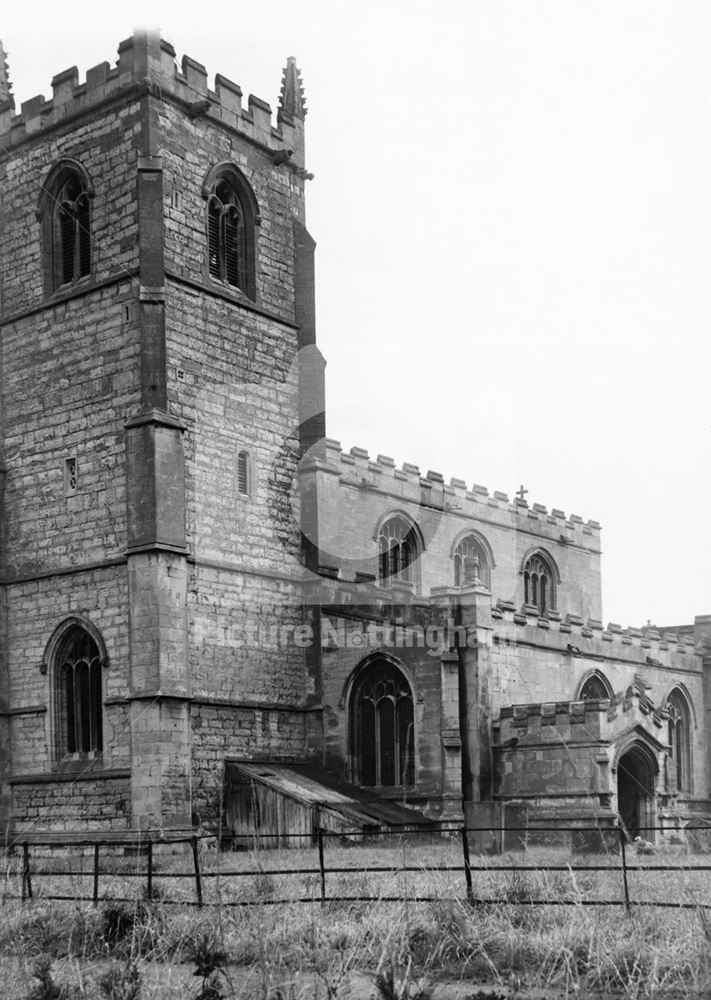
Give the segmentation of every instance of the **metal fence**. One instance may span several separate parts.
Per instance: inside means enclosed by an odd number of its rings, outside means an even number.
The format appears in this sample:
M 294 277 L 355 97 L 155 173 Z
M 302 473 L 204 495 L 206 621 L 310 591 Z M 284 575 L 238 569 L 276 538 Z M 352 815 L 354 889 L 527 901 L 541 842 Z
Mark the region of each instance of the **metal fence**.
M 470 840 L 481 843 L 481 835 L 496 832 L 483 827 L 441 826 L 407 833 L 373 832 L 364 843 L 362 830 L 340 834 L 318 829 L 307 853 L 314 861 L 306 866 L 263 864 L 264 859 L 274 859 L 277 852 L 261 850 L 270 840 L 269 835 L 255 835 L 253 845 L 256 850 L 241 857 L 258 858 L 258 864 L 230 871 L 224 859 L 239 856 L 206 851 L 204 841 L 214 843 L 214 838 L 189 837 L 172 839 L 170 844 L 183 845 L 182 854 L 165 859 L 165 841 L 148 837 L 106 841 L 23 841 L 6 848 L 7 860 L 3 899 L 30 900 L 34 899 L 125 903 L 135 903 L 137 896 L 125 895 L 126 885 L 133 881 L 144 899 L 170 905 L 240 907 L 293 904 L 392 903 L 431 903 L 454 899 L 473 906 L 622 906 L 628 913 L 635 907 L 711 910 L 711 875 L 703 876 L 708 899 L 639 899 L 630 890 L 630 876 L 682 872 L 700 887 L 702 873 L 711 873 L 710 864 L 695 863 L 663 863 L 638 857 L 623 828 L 604 831 L 604 863 L 560 863 L 560 859 L 528 860 L 538 849 L 525 850 L 526 861 L 498 862 L 482 855 L 471 856 Z M 398 876 L 448 876 L 441 893 L 397 888 L 396 892 L 333 891 L 334 879 L 359 875 Z M 579 891 L 546 896 L 525 880 L 536 873 L 547 878 L 561 876 L 575 885 L 581 873 L 605 873 L 601 886 L 611 892 L 605 898 Z M 306 895 L 276 896 L 268 879 L 305 877 L 311 891 Z M 230 898 L 229 887 L 246 878 L 257 881 L 249 898 Z M 517 881 L 505 887 L 506 891 L 492 892 L 491 879 L 493 873 L 509 873 Z M 554 834 L 600 833 L 600 828 L 554 827 Z M 80 868 L 57 866 L 57 852 L 68 852 L 68 861 L 80 860 Z M 398 863 L 383 864 L 383 854 L 397 847 L 402 856 Z M 430 856 L 410 864 L 406 854 L 418 851 L 432 850 Z M 129 849 L 133 859 L 128 867 L 117 858 L 117 850 Z M 445 844 L 451 859 L 448 863 L 437 863 L 435 857 Z M 518 831 L 529 838 L 533 829 L 543 835 L 547 828 L 526 826 Z M 73 892 L 56 890 L 67 878 L 75 882 Z M 346 846 L 351 864 L 342 864 L 338 848 Z M 175 889 L 181 884 L 191 886 L 189 896 Z M 303 843 L 303 834 L 296 834 L 295 843 Z M 278 855 L 288 860 L 289 850 Z M 287 838 L 279 834 L 280 845 Z M 375 853 L 377 863 L 368 860 Z

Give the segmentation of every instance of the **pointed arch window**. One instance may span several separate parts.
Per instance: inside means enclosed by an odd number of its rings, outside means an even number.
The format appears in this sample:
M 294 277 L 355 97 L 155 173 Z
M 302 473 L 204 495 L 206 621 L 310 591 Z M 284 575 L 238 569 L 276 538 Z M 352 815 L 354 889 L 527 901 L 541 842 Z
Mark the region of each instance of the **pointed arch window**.
M 42 188 L 38 213 L 43 231 L 43 256 L 46 288 L 51 291 L 75 283 L 91 274 L 92 268 L 91 200 L 93 191 L 87 175 L 79 163 L 72 161 L 61 161 L 52 171 Z
M 76 624 L 68 629 L 57 646 L 54 667 L 56 752 L 58 761 L 69 759 L 83 759 L 101 754 L 103 747 L 102 698 L 102 657 L 97 643 L 87 630 Z
M 671 773 L 672 781 L 678 792 L 691 792 L 692 788 L 691 747 L 691 716 L 687 700 L 682 691 L 677 688 L 670 693 L 666 707 L 669 714 L 669 734 Z
M 577 701 L 583 701 L 608 699 L 612 697 L 612 691 L 605 677 L 596 671 L 589 675 L 582 684 Z
M 386 586 L 394 581 L 414 583 L 414 564 L 420 554 L 418 537 L 414 526 L 399 514 L 386 519 L 379 530 L 378 539 L 379 561 L 379 580 L 381 585 Z
M 464 537 L 457 545 L 453 553 L 454 565 L 454 586 L 459 587 L 466 586 L 478 582 L 489 588 L 490 584 L 490 571 L 489 560 L 485 548 L 475 535 L 471 534 Z
M 535 608 L 542 617 L 549 611 L 556 609 L 556 587 L 554 571 L 548 559 L 540 553 L 534 553 L 526 561 L 523 572 L 524 580 L 524 603 L 529 606 Z
M 352 730 L 356 782 L 363 786 L 410 786 L 414 784 L 414 717 L 412 692 L 405 676 L 397 667 L 385 660 L 377 660 L 367 670 L 356 686 L 353 699 Z
M 259 221 L 256 203 L 253 192 L 243 176 L 232 164 L 222 164 L 212 170 L 204 186 L 203 193 L 207 203 L 207 268 L 210 278 L 241 291 L 254 300 L 256 294 L 255 253 L 255 229 Z

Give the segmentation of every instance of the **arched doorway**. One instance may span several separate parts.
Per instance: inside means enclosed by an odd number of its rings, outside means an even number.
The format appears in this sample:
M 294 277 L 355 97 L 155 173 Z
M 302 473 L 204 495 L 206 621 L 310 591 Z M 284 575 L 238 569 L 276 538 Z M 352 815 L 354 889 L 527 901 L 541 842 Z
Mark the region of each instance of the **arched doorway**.
M 656 766 L 653 756 L 640 745 L 634 745 L 619 758 L 617 766 L 617 778 L 618 812 L 627 831 L 632 838 L 640 836 L 647 840 L 654 841 L 654 790 Z

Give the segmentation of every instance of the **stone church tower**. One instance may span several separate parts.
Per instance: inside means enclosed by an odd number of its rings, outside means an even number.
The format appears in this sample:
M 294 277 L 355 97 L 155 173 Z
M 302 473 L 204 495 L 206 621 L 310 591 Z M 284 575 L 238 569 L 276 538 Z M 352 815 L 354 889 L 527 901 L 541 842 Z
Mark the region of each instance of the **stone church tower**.
M 313 244 L 304 225 L 304 98 L 295 62 L 286 63 L 276 122 L 268 105 L 219 74 L 211 90 L 204 66 L 186 56 L 178 69 L 173 48 L 154 34 L 140 32 L 119 45 L 118 65 L 98 64 L 79 82 L 76 67 L 53 77 L 53 98 L 34 97 L 15 112 L 4 55 L 0 50 L 0 247 L 2 533 L 0 555 L 0 820 L 15 830 L 185 828 L 198 817 L 214 818 L 224 757 L 268 750 L 273 759 L 307 759 L 317 744 L 317 672 L 310 650 L 290 641 L 273 647 L 303 623 L 303 554 L 294 474 L 301 451 L 323 436 L 323 364 L 314 343 Z
M 203 66 L 148 32 L 120 44 L 118 64 L 98 64 L 80 84 L 75 67 L 54 77 L 52 99 L 37 96 L 15 110 L 4 52 L 0 52 L 0 821 L 10 837 L 54 831 L 183 831 L 201 821 L 249 837 L 256 830 L 309 837 L 319 828 L 350 830 L 444 820 L 499 833 L 531 822 L 576 833 L 584 847 L 599 846 L 622 825 L 630 835 L 677 839 L 691 822 L 701 822 L 711 839 L 711 616 L 682 625 L 627 628 L 602 621 L 601 524 L 483 486 L 351 447 L 325 437 L 324 362 L 315 344 L 313 243 L 305 227 L 304 96 L 293 58 L 285 66 L 278 112 L 218 74 L 211 89 Z

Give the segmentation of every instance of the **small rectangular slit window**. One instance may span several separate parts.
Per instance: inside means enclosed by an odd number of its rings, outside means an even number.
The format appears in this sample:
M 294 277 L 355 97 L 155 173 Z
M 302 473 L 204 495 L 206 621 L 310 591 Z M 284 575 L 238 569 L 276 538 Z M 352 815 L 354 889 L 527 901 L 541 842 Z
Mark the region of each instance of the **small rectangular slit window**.
M 64 489 L 67 496 L 76 494 L 78 486 L 77 460 L 75 456 L 65 459 L 64 466 Z
M 237 480 L 238 492 L 242 495 L 248 496 L 250 484 L 249 479 L 249 456 L 247 452 L 243 450 L 238 453 L 237 462 Z

